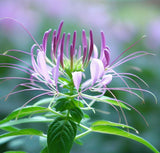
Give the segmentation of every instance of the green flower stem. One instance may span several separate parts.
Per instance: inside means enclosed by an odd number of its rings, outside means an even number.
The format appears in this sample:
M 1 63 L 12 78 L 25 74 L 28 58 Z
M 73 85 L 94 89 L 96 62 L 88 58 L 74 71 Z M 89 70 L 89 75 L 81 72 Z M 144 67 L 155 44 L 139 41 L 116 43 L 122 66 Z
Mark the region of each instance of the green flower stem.
M 64 115 L 62 115 L 62 114 L 55 111 L 49 107 L 49 109 L 48 107 L 49 111 L 59 116 L 64 117 L 66 116 Z
M 78 94 L 73 95 L 71 96 L 72 95 L 67 95 L 62 93 L 58 93 L 59 96 L 70 97 L 68 98 L 73 98 L 78 96 Z
M 100 99 L 94 96 L 92 96 L 85 94 L 81 93 L 82 96 L 85 97 L 89 98 L 90 99 L 94 99 L 96 101 L 103 101 L 101 102 L 106 101 L 101 99 Z M 93 104 L 93 103 L 92 102 L 92 104 Z
M 75 139 L 76 140 L 90 133 L 91 132 L 93 131 L 90 129 L 76 136 Z
M 97 101 L 106 102 L 106 100 L 101 99 L 94 96 L 92 96 L 85 94 L 81 93 L 81 95 L 90 99 L 91 99 L 95 100 L 93 101 L 88 105 L 91 106 L 92 106 L 96 100 Z M 118 102 L 119 106 L 121 105 L 119 104 Z
M 89 130 L 91 129 L 86 126 L 82 124 L 79 124 L 81 127 L 87 130 Z

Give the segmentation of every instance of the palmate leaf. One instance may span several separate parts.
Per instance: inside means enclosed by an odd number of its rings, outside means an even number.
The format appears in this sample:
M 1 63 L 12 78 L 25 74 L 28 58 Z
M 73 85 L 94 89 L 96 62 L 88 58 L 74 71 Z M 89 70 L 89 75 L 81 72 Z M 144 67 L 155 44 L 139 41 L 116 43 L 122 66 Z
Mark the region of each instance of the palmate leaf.
M 96 123 L 94 126 L 94 123 L 91 127 L 92 131 L 95 132 L 109 134 L 120 136 L 128 138 L 136 141 L 143 144 L 154 152 L 157 153 L 159 153 L 159 151 L 152 145 L 147 141 L 144 139 L 138 136 L 126 131 L 119 128 L 108 125 L 105 125 L 104 123 L 104 125 L 100 123 L 101 124 Z
M 26 106 L 28 107 L 20 108 L 19 108 L 15 110 L 7 116 L 7 117 L 0 121 L 0 124 L 5 123 L 13 119 L 20 118 L 33 114 L 46 112 L 51 111 L 47 108 L 38 106 Z
M 75 123 L 71 120 L 67 118 L 60 117 L 53 121 L 53 122 L 49 127 L 47 135 L 48 151 L 50 153 L 69 153 L 71 149 L 74 139 L 76 135 L 77 127 L 76 123 Z

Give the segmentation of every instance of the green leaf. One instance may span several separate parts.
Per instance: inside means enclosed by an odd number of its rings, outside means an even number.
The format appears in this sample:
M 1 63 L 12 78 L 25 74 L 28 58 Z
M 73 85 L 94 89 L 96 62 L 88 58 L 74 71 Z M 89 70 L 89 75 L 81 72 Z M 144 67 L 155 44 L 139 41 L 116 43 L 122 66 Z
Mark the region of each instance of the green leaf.
M 98 124 L 96 125 L 92 125 L 91 129 L 92 129 L 93 132 L 95 132 L 109 134 L 120 136 L 128 138 L 136 141 L 143 144 L 154 152 L 157 153 L 159 153 L 159 151 L 152 145 L 147 141 L 144 139 L 138 136 L 133 134 L 121 129 L 107 125 L 100 125 L 102 124 L 98 125 Z
M 19 136 L 30 135 L 43 136 L 44 138 L 44 136 L 43 132 L 38 130 L 33 129 L 29 128 L 31 129 L 22 129 L 15 132 L 11 132 L 0 135 L 0 141 L 1 139 L 2 138 L 14 136 Z
M 48 153 L 48 148 L 46 147 L 39 153 Z
M 0 128 L 3 130 L 10 132 L 18 131 L 19 129 L 15 127 L 9 126 L 10 127 L 6 127 Z
M 120 100 L 112 99 L 109 97 L 105 96 L 99 97 L 99 98 L 95 96 L 91 96 L 86 94 L 81 93 L 82 96 L 88 98 L 86 99 L 91 99 L 96 101 L 94 102 L 102 102 L 108 104 L 114 105 L 125 109 L 130 110 L 130 108 L 125 104 L 121 101 Z
M 74 121 L 78 122 L 79 124 L 80 122 L 81 121 L 83 117 L 83 113 L 80 108 L 76 107 L 74 108 L 69 110 L 70 113 Z
M 110 97 L 103 96 L 97 99 L 100 99 L 98 101 L 110 104 L 121 107 L 128 110 L 132 110 L 130 108 L 119 100 L 115 100 L 110 98 Z
M 75 107 L 75 106 L 74 102 L 70 99 L 66 98 L 61 98 L 57 100 L 55 108 L 56 108 L 56 111 L 63 111 L 68 110 L 74 107 Z
M 37 106 L 47 104 L 53 101 L 54 100 L 53 96 L 52 98 L 46 98 L 42 99 L 37 102 L 33 104 L 33 106 Z
M 76 136 L 77 126 L 73 121 L 67 118 L 60 117 L 53 121 L 53 122 L 49 127 L 47 135 L 48 151 L 50 153 L 69 153 L 71 149 L 75 136 Z
M 27 153 L 23 151 L 5 151 L 7 152 L 3 152 L 6 153 Z
M 97 126 L 102 125 L 107 125 L 111 126 L 116 127 L 126 128 L 134 130 L 136 133 L 139 133 L 136 129 L 130 126 L 123 124 L 113 122 L 101 120 L 99 121 L 97 121 L 92 124 L 92 126 L 94 126 L 99 125 Z
M 26 106 L 28 107 L 20 108 L 19 108 L 15 110 L 7 116 L 7 117 L 0 121 L 0 124 L 7 122 L 13 119 L 25 117 L 23 116 L 27 116 L 33 114 L 46 112 L 50 111 L 48 108 L 36 106 Z
M 20 124 L 25 123 L 29 123 L 44 122 L 52 122 L 53 120 L 54 119 L 49 119 L 44 117 L 38 116 L 30 118 L 25 118 L 17 120 L 13 120 L 2 124 L 0 124 L 0 130 L 2 128 L 11 126 Z

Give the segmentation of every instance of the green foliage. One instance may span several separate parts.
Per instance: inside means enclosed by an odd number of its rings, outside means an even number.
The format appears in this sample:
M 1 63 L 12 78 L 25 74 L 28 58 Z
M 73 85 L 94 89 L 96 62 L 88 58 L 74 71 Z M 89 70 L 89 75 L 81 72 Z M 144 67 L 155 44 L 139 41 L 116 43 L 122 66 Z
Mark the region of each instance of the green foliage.
M 77 106 L 82 103 L 74 99 L 65 98 L 61 98 L 59 99 L 58 99 L 55 106 L 57 112 L 58 111 L 62 112 L 68 110 L 70 115 L 71 115 L 72 119 L 77 122 L 80 123 L 80 121 L 81 121 L 83 117 L 83 113 L 81 109 Z M 82 106 L 84 105 L 79 105 Z
M 97 126 L 101 125 L 104 126 L 102 125 L 107 126 L 118 127 L 130 129 L 134 130 L 137 134 L 139 132 L 134 128 L 130 126 L 123 124 L 113 122 L 101 120 L 95 122 L 91 125 L 93 126 Z
M 83 113 L 83 108 L 85 109 L 82 103 L 83 101 L 78 100 L 68 95 L 65 96 L 61 96 L 57 98 L 53 99 L 54 98 L 48 98 L 41 100 L 37 102 L 32 106 L 25 106 L 27 107 L 17 109 L 12 112 L 5 118 L 0 121 L 0 129 L 6 132 L 0 135 L 0 142 L 1 144 L 20 136 L 30 135 L 35 136 L 39 136 L 42 144 L 43 148 L 41 153 L 69 153 L 74 141 L 77 143 L 82 144 L 79 138 L 83 137 L 91 132 L 95 132 L 115 135 L 125 137 L 136 141 L 143 144 L 153 151 L 153 152 L 158 153 L 158 150 L 152 146 L 149 142 L 142 138 L 136 135 L 129 132 L 130 129 L 138 133 L 136 129 L 130 126 L 123 124 L 106 121 L 102 120 L 94 122 L 90 128 L 85 125 L 85 121 L 89 119 L 89 115 Z M 41 131 L 32 128 L 26 129 L 21 129 L 16 127 L 17 125 L 27 123 L 39 123 L 37 122 L 43 123 L 41 122 L 51 123 L 48 129 L 47 135 Z M 93 96 L 94 101 L 101 102 L 108 104 L 110 104 L 130 110 L 123 102 L 122 102 L 105 97 L 98 98 Z M 43 105 L 48 103 L 53 104 L 52 108 L 48 107 L 48 108 L 40 106 L 38 105 Z M 13 151 L 15 152 L 9 151 L 12 153 L 18 153 L 18 151 Z M 77 124 L 79 132 L 77 136 Z
M 81 121 L 83 117 L 83 113 L 81 109 L 77 107 L 70 109 L 69 111 L 74 121 L 78 122 L 79 124 L 80 122 Z
M 74 107 L 75 107 L 74 101 L 71 99 L 65 98 L 62 98 L 58 99 L 55 106 L 57 112 L 58 111 L 63 111 L 71 109 Z
M 120 107 L 125 109 L 130 110 L 130 108 L 121 101 L 115 99 L 111 99 L 110 97 L 103 96 L 99 98 L 100 100 L 98 101 L 106 103 Z
M 1 127 L 2 130 L 10 132 L 18 131 L 19 129 L 15 127 L 9 126 L 7 127 Z
M 52 98 L 46 98 L 42 99 L 37 102 L 32 105 L 34 106 L 38 106 L 50 103 L 55 99 L 51 97 Z
M 95 103 L 96 102 L 100 102 L 105 103 L 111 105 L 117 106 L 128 110 L 131 110 L 127 105 L 123 103 L 124 102 L 116 99 L 111 99 L 110 97 L 104 96 L 98 97 L 92 96 L 85 94 L 83 94 L 81 95 L 89 99 L 93 99 Z
M 48 151 L 50 153 L 69 153 L 71 149 L 75 136 L 76 136 L 77 126 L 71 119 L 68 118 L 64 118 L 60 117 L 56 119 L 55 119 L 51 125 L 49 127 L 47 135 Z
M 153 151 L 153 152 L 158 153 L 160 152 L 152 145 L 147 141 L 144 139 L 136 135 L 126 131 L 119 128 L 116 127 L 118 127 L 118 123 L 113 124 L 110 122 L 108 123 L 107 121 L 105 125 L 105 121 L 100 121 L 93 123 L 93 125 L 91 127 L 92 131 L 95 132 L 107 134 L 109 134 L 125 137 L 136 141 L 143 144 Z M 120 123 L 119 127 L 123 127 Z M 129 128 L 134 129 L 131 127 L 126 127 Z
M 22 119 L 18 120 L 15 120 L 0 124 L 0 128 L 4 128 L 2 129 L 7 128 L 12 128 L 8 126 L 10 126 L 26 123 L 30 123 L 45 122 L 51 122 L 52 120 L 53 119 L 49 119 L 41 116 L 35 116 L 37 117 L 27 118 Z M 14 128 L 13 126 L 12 129 Z
M 13 136 L 19 136 L 28 135 L 32 135 L 43 136 L 44 138 L 44 136 L 43 132 L 38 130 L 33 129 L 29 128 L 31 129 L 24 129 L 13 132 L 11 132 L 0 135 L 0 139 L 3 138 Z
M 40 152 L 43 153 L 48 153 L 48 148 L 46 147 Z
M 48 109 L 44 107 L 34 106 L 26 106 L 28 107 L 20 108 L 19 108 L 8 115 L 7 117 L 0 121 L 0 124 L 5 123 L 13 119 L 16 119 L 21 118 L 26 116 L 31 115 L 38 113 L 41 113 L 49 111 Z

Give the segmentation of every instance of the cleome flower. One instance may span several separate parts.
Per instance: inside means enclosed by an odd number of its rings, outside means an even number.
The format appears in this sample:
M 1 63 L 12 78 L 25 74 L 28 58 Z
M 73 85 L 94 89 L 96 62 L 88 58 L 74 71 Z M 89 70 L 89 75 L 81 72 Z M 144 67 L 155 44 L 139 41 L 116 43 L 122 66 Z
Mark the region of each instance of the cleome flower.
M 82 97 L 90 99 L 86 94 L 82 94 L 88 91 L 96 92 L 100 93 L 97 97 L 103 96 L 107 90 L 115 97 L 111 91 L 112 90 L 119 90 L 131 93 L 143 99 L 142 97 L 138 95 L 135 91 L 142 91 L 149 92 L 141 88 L 137 82 L 130 77 L 134 77 L 146 84 L 142 79 L 135 75 L 130 73 L 117 73 L 114 69 L 118 66 L 131 60 L 144 55 L 151 54 L 144 51 L 138 51 L 130 54 L 122 58 L 122 55 L 127 52 L 130 48 L 139 42 L 137 42 L 132 45 L 118 56 L 114 61 L 110 62 L 110 56 L 111 52 L 109 48 L 106 44 L 105 36 L 103 32 L 101 32 L 101 47 L 100 52 L 94 43 L 92 29 L 89 33 L 89 39 L 86 35 L 85 30 L 82 30 L 82 36 L 81 38 L 82 44 L 78 45 L 77 42 L 77 33 L 78 32 L 74 31 L 72 39 L 70 33 L 67 34 L 65 33 L 62 34 L 62 30 L 63 22 L 61 22 L 58 29 L 53 31 L 50 29 L 46 31 L 43 37 L 42 44 L 38 44 L 31 34 L 27 31 L 32 38 L 36 42 L 31 48 L 31 53 L 19 50 L 9 50 L 0 56 L 5 56 L 16 60 L 22 62 L 27 67 L 16 64 L 8 63 L 0 63 L 0 67 L 6 67 L 11 68 L 22 71 L 30 75 L 30 78 L 16 77 L 6 77 L 0 78 L 1 80 L 3 79 L 7 80 L 12 79 L 20 79 L 30 81 L 23 83 L 19 84 L 9 93 L 7 97 L 13 94 L 21 92 L 31 90 L 36 90 L 44 92 L 36 96 L 29 100 L 26 104 L 36 98 L 40 96 L 46 95 L 55 96 L 60 96 L 65 93 L 71 95 L 75 95 L 75 97 L 83 99 Z M 22 60 L 15 56 L 9 55 L 8 52 L 19 52 L 31 56 L 31 66 L 23 60 Z M 124 83 L 125 87 L 109 88 L 108 86 L 113 79 L 117 77 Z M 138 88 L 130 88 L 125 79 L 128 79 L 134 83 Z M 48 52 L 49 36 L 51 35 L 50 52 L 48 57 Z M 28 87 L 22 90 L 13 91 L 20 86 Z M 88 70 L 88 66 L 90 70 L 89 76 L 86 76 Z
M 45 146 L 41 152 L 60 153 L 69 153 L 74 141 L 92 132 L 95 132 L 123 136 L 139 142 L 145 145 L 156 153 L 159 152 L 150 143 L 138 136 L 124 130 L 123 128 L 133 129 L 137 134 L 139 132 L 128 125 L 125 113 L 122 108 L 130 110 L 132 108 L 145 120 L 142 114 L 132 106 L 122 100 L 118 100 L 116 96 L 113 94 L 112 90 L 115 90 L 127 92 L 136 96 L 143 100 L 143 92 L 147 92 L 151 94 L 156 98 L 151 92 L 142 88 L 136 80 L 140 81 L 147 85 L 144 81 L 135 74 L 127 73 L 119 73 L 115 71 L 115 68 L 131 60 L 151 53 L 143 51 L 139 51 L 131 53 L 126 56 L 122 56 L 139 41 L 136 42 L 123 52 L 116 58 L 112 62 L 110 59 L 111 52 L 109 48 L 106 44 L 104 33 L 101 31 L 101 45 L 99 51 L 94 43 L 92 29 L 89 33 L 89 37 L 86 36 L 85 30 L 83 30 L 81 39 L 82 43 L 78 46 L 77 37 L 77 32 L 75 31 L 72 38 L 70 33 L 62 33 L 63 22 L 61 22 L 58 29 L 53 31 L 50 29 L 46 31 L 43 37 L 42 44 L 38 44 L 34 38 L 24 26 L 20 24 L 36 43 L 31 47 L 31 51 L 30 53 L 20 50 L 7 50 L 4 54 L 0 54 L 0 58 L 7 57 L 17 61 L 21 64 L 7 63 L 0 63 L 0 68 L 9 68 L 23 72 L 29 76 L 25 77 L 16 76 L 8 77 L 0 77 L 0 80 L 6 81 L 15 79 L 23 81 L 15 86 L 15 88 L 7 95 L 6 99 L 11 95 L 26 91 L 40 91 L 41 93 L 33 97 L 29 100 L 20 108 L 14 111 L 7 117 L 0 122 L 1 129 L 11 133 L 2 135 L 1 138 L 20 135 L 37 135 L 44 138 Z M 89 128 L 85 121 L 88 121 L 89 116 L 83 113 L 87 110 L 98 111 L 105 113 L 105 111 L 96 109 L 93 105 L 96 102 L 100 102 L 111 105 L 119 114 L 119 109 L 120 109 L 126 124 L 117 123 L 101 120 L 94 122 Z M 39 113 L 43 113 L 39 116 L 29 117 L 28 122 L 52 122 L 49 126 L 47 135 L 40 131 L 33 129 L 19 129 L 8 125 L 6 122 L 10 122 L 15 124 L 26 123 L 25 119 L 20 122 L 17 122 L 17 118 L 27 117 Z M 15 53 L 16 52 L 29 56 L 31 60 L 29 64 L 24 60 L 20 59 L 16 54 L 12 55 L 11 52 Z M 116 87 L 109 87 L 114 78 L 118 78 L 124 86 Z M 52 97 L 50 98 L 45 98 L 29 106 L 25 106 L 34 99 L 45 95 Z M 129 86 L 128 80 L 134 84 L 134 88 Z M 112 98 L 105 95 L 108 91 L 112 96 Z M 48 106 L 40 107 L 48 103 Z M 48 50 L 50 45 L 50 53 Z M 121 119 L 120 114 L 118 119 Z M 22 89 L 18 87 L 25 87 Z
M 101 86 L 105 86 L 110 83 L 112 79 L 112 75 L 108 73 L 106 69 L 109 65 L 110 59 L 110 52 L 109 48 L 105 44 L 104 32 L 101 32 L 102 41 L 100 57 L 98 59 L 98 52 L 93 42 L 93 35 L 90 29 L 89 46 L 88 44 L 86 34 L 84 29 L 82 32 L 82 45 L 79 45 L 78 49 L 76 49 L 76 40 L 77 34 L 75 30 L 72 40 L 70 44 L 70 36 L 69 32 L 67 35 L 63 33 L 61 38 L 61 31 L 63 23 L 62 21 L 57 32 L 54 29 L 52 36 L 50 58 L 48 58 L 46 54 L 47 52 L 47 45 L 49 34 L 51 33 L 51 29 L 45 32 L 42 43 L 42 45 L 34 44 L 31 49 L 31 59 L 32 63 L 31 76 L 37 80 L 45 83 L 51 90 L 54 94 L 59 92 L 59 87 L 67 87 L 70 91 L 76 89 L 77 92 L 82 92 L 91 88 L 100 88 Z M 87 80 L 83 83 L 81 83 L 83 75 L 85 78 L 85 70 L 90 63 L 90 74 L 91 78 Z M 35 47 L 39 47 L 36 50 L 36 56 L 34 53 Z M 64 41 L 66 37 L 66 42 Z

